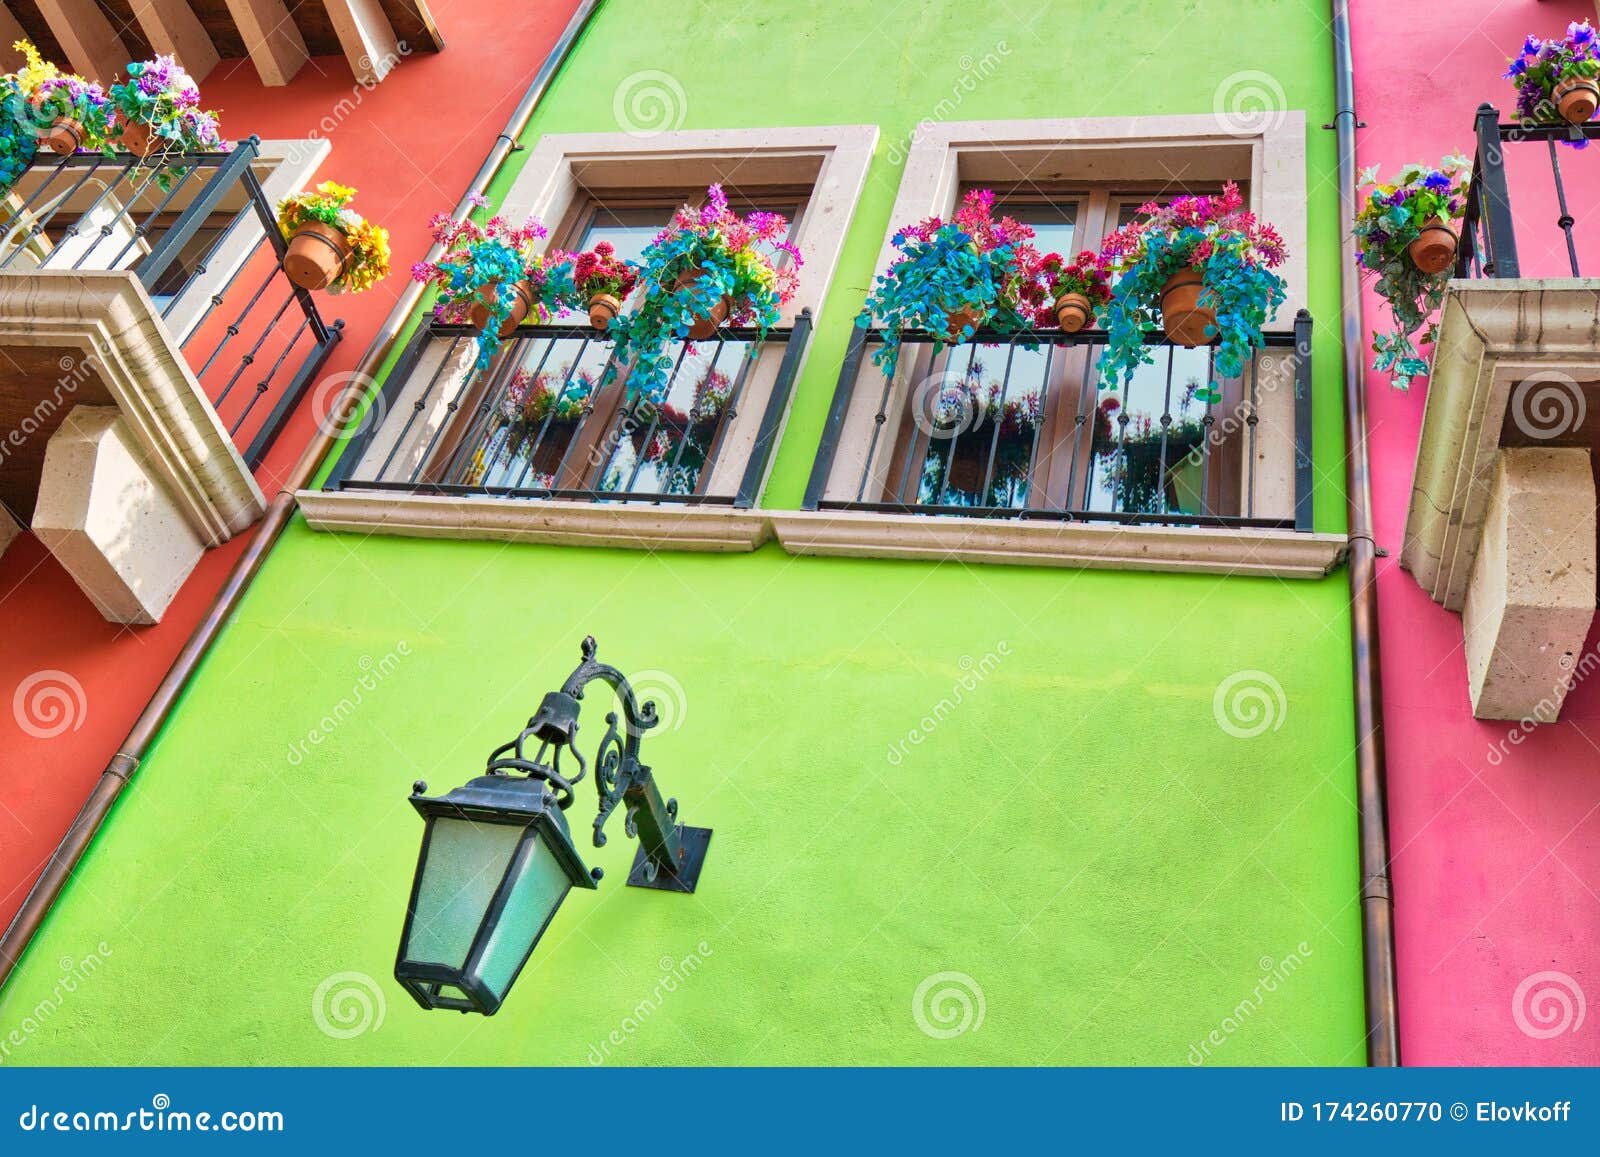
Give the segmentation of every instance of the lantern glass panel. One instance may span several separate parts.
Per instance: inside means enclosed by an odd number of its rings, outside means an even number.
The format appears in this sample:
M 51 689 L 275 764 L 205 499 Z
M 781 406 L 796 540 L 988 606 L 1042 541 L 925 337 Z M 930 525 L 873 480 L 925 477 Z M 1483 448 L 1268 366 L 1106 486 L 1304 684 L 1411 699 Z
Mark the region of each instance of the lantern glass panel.
M 404 955 L 407 960 L 445 965 L 456 970 L 463 968 L 475 937 L 525 830 L 522 826 L 476 822 L 456 818 L 440 817 L 433 820 L 416 906 Z
M 567 869 L 542 837 L 531 840 L 527 862 L 513 885 L 505 906 L 489 938 L 477 971 L 480 977 L 497 998 L 503 998 L 527 957 L 572 885 Z

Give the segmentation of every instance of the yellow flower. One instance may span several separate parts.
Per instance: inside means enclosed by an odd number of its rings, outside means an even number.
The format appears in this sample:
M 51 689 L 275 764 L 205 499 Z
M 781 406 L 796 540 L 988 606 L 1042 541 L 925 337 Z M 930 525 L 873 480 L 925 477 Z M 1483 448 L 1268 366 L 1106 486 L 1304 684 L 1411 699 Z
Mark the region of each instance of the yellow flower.
M 45 81 L 59 78 L 64 75 L 56 65 L 43 59 L 36 47 L 27 39 L 15 41 L 12 49 L 23 54 L 27 63 L 12 76 L 21 91 L 26 95 L 31 94 L 39 85 Z

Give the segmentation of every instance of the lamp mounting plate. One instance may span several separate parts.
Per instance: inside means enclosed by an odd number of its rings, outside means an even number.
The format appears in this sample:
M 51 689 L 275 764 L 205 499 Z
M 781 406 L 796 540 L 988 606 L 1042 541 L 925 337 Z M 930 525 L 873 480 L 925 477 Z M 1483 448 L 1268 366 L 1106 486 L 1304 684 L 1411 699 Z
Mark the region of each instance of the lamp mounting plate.
M 658 871 L 653 880 L 648 877 L 650 861 L 642 844 L 637 853 L 626 884 L 631 886 L 693 894 L 703 866 L 713 829 L 680 825 L 676 829 L 683 853 L 683 859 L 676 875 Z

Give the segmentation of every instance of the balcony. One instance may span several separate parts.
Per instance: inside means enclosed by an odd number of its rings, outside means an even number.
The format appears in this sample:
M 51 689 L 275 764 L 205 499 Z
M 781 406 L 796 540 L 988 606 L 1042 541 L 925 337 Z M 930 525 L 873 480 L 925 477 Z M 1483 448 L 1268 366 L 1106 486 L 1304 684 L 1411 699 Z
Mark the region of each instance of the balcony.
M 1456 269 L 1441 312 L 1401 561 L 1436 602 L 1462 614 L 1471 702 L 1478 718 L 1553 720 L 1577 674 L 1587 669 L 1579 660 L 1595 606 L 1596 565 L 1593 454 L 1600 428 L 1589 415 L 1600 411 L 1600 279 L 1582 274 L 1585 246 L 1573 227 L 1594 209 L 1593 153 L 1562 149 L 1562 143 L 1600 139 L 1600 125 L 1503 125 L 1495 107 L 1483 105 L 1475 120 L 1476 151 Z
M 868 359 L 883 334 L 857 328 L 847 351 L 801 513 L 773 515 L 776 532 L 787 548 L 798 553 L 848 554 L 1310 576 L 1323 574 L 1338 559 L 1337 537 L 1313 534 L 1311 316 L 1302 311 L 1291 330 L 1268 333 L 1265 348 L 1236 379 L 1219 378 L 1212 350 L 1177 347 L 1155 332 L 1146 337 L 1154 360 L 1122 388 L 1102 388 L 1095 367 L 1106 337 L 1100 330 L 977 334 L 969 344 L 935 350 L 930 334 L 906 334 L 897 374 L 886 375 Z
M 327 324 L 309 294 L 291 287 L 278 264 L 284 247 L 256 164 L 260 143 L 251 139 L 229 154 L 177 156 L 151 160 L 84 154 L 38 161 L 0 205 L 0 483 L 3 504 L 44 542 L 108 620 L 147 624 L 158 619 L 204 551 L 250 526 L 266 507 L 253 475 L 340 335 L 342 323 Z
M 811 330 L 811 314 L 802 312 L 791 327 L 769 330 L 762 342 L 754 331 L 724 327 L 711 340 L 677 345 L 667 393 L 658 403 L 628 394 L 625 367 L 607 382 L 614 358 L 611 340 L 588 326 L 523 324 L 502 344 L 489 366 L 478 367 L 474 328 L 432 321 L 421 326 L 388 376 L 376 401 L 321 491 L 302 492 L 300 504 L 313 528 L 696 550 L 751 550 L 768 536 L 764 520 L 752 510 L 764 481 Z

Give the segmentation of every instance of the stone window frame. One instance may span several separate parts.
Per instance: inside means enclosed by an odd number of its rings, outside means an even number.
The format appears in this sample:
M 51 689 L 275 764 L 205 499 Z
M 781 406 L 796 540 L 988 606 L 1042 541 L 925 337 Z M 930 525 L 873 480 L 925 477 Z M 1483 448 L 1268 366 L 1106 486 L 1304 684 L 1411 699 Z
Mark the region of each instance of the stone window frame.
M 898 193 L 873 272 L 884 269 L 894 258 L 893 233 L 906 222 L 953 211 L 962 186 L 1035 180 L 1050 186 L 1082 182 L 1181 180 L 1188 184 L 1247 179 L 1249 208 L 1277 227 L 1290 254 L 1281 272 L 1288 284 L 1287 299 L 1268 331 L 1292 333 L 1296 311 L 1304 307 L 1308 273 L 1306 117 L 1301 109 L 1270 113 L 1248 128 L 1208 114 L 953 122 L 921 126 L 911 144 Z M 1343 536 L 1301 532 L 1075 524 L 839 511 L 774 512 L 774 532 L 791 552 L 1146 569 L 1187 569 L 1316 577 L 1342 558 Z M 1255 508 L 1259 516 L 1294 515 L 1294 390 L 1263 390 L 1257 405 Z M 857 392 L 836 450 L 830 490 L 837 486 L 841 463 L 865 466 L 877 402 L 863 403 Z M 1261 355 L 1261 380 L 1292 381 L 1292 374 L 1277 373 L 1272 352 Z
M 779 324 L 788 327 L 807 308 L 818 319 L 835 275 L 879 138 L 875 124 L 749 129 L 680 130 L 645 135 L 622 132 L 545 134 L 536 142 L 497 210 L 510 220 L 531 216 L 554 226 L 590 188 L 666 189 L 719 182 L 742 185 L 805 184 L 813 189 L 793 239 L 806 257 L 795 299 L 785 308 Z M 365 529 L 390 533 L 581 543 L 651 549 L 742 551 L 754 549 L 771 536 L 759 512 L 711 506 L 679 509 L 660 503 L 600 503 L 546 499 L 413 495 L 352 490 L 336 492 L 302 491 L 299 500 L 312 528 L 335 530 Z M 782 343 L 770 343 L 748 377 L 745 399 L 711 484 L 720 490 L 742 473 L 784 351 Z M 362 461 L 388 454 L 393 441 L 379 430 Z M 390 412 L 407 412 L 412 399 L 402 391 Z M 781 444 L 787 411 L 778 425 L 776 443 Z M 794 380 L 804 379 L 804 358 Z

